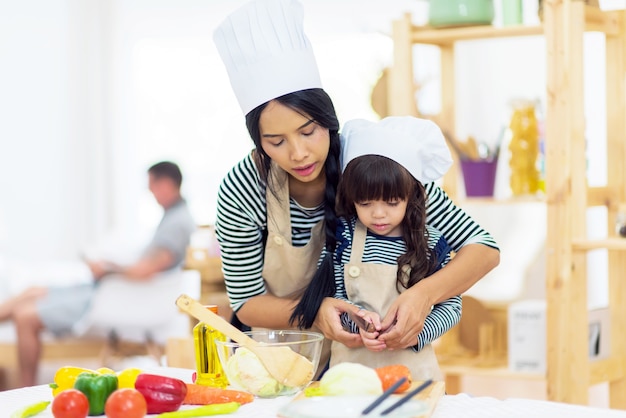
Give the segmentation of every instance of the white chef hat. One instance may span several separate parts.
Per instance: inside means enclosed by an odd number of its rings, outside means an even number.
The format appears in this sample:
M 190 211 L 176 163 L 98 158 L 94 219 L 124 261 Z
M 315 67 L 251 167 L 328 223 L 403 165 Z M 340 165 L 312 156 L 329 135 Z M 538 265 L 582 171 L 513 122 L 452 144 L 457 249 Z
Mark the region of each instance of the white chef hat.
M 347 164 L 356 157 L 371 154 L 384 156 L 393 160 L 405 167 L 415 178 L 423 184 L 437 180 L 442 177 L 452 164 L 452 158 L 441 130 L 433 121 L 407 116 L 391 116 L 376 122 L 360 119 L 351 120 L 345 123 L 341 133 L 342 151 L 342 171 L 346 169 Z
M 214 32 L 213 38 L 219 53 L 226 67 L 232 87 L 244 114 L 248 113 L 259 105 L 278 97 L 296 91 L 313 88 L 321 88 L 321 81 L 312 47 L 303 30 L 303 6 L 296 0 L 257 0 L 245 4 L 227 17 Z

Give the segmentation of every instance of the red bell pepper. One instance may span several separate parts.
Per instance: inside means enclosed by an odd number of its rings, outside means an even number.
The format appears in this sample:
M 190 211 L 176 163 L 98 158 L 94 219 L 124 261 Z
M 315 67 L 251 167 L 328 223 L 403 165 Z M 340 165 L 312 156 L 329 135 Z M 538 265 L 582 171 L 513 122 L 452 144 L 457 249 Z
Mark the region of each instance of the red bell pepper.
M 175 411 L 179 409 L 186 395 L 187 391 L 186 383 L 179 379 L 152 374 L 142 373 L 137 376 L 135 383 L 135 389 L 139 391 L 145 398 L 147 405 L 147 414 L 153 414 Z

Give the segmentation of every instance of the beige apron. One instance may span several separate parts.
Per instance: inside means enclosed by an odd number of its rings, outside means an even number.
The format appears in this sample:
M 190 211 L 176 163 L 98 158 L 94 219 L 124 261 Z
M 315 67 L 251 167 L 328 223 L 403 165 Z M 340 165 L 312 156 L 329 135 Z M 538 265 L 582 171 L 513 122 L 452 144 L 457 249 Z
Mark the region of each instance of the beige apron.
M 305 246 L 299 247 L 292 246 L 291 234 L 290 203 L 288 177 L 286 172 L 273 163 L 270 172 L 270 179 L 269 184 L 273 186 L 276 194 L 271 192 L 269 185 L 266 192 L 267 212 L 267 228 L 268 232 L 264 256 L 264 265 L 262 273 L 267 291 L 278 297 L 299 297 L 312 279 L 317 268 L 317 263 L 324 244 L 323 220 L 319 222 L 313 227 L 310 240 Z M 327 364 L 330 354 L 330 340 L 325 340 L 319 364 L 318 373 Z M 315 328 L 311 331 L 320 331 Z
M 396 285 L 397 266 L 372 263 L 363 263 L 362 258 L 367 230 L 361 222 L 357 221 L 352 244 L 352 251 L 349 263 L 345 266 L 344 273 L 345 286 L 347 294 L 349 300 L 365 309 L 377 312 L 383 317 L 392 303 L 399 295 Z M 333 342 L 332 346 L 330 366 L 343 362 L 351 362 L 360 363 L 373 368 L 394 364 L 403 364 L 410 368 L 413 380 L 419 381 L 428 379 L 443 380 L 443 376 L 440 369 L 432 346 L 428 343 L 421 351 L 416 352 L 409 348 L 401 350 L 378 352 L 373 352 L 364 347 L 354 348 L 349 348 L 338 342 Z

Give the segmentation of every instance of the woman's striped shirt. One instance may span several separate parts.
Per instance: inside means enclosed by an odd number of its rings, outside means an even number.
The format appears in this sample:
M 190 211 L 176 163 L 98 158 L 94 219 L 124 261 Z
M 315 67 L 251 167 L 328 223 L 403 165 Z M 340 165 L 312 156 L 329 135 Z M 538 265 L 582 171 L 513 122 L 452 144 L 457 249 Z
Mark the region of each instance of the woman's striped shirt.
M 265 197 L 266 185 L 261 179 L 250 154 L 231 169 L 222 182 L 218 191 L 217 208 L 216 232 L 220 246 L 224 277 L 227 291 L 233 310 L 237 311 L 249 298 L 266 293 L 266 289 L 262 275 L 264 252 L 264 238 L 267 228 L 266 198 Z M 428 197 L 427 204 L 427 223 L 441 232 L 453 250 L 457 251 L 466 244 L 479 243 L 498 249 L 494 238 L 460 208 L 456 206 L 443 190 L 433 183 L 425 185 Z M 324 210 L 323 205 L 313 208 L 303 208 L 291 198 L 290 203 L 292 234 L 292 245 L 303 246 L 309 241 L 312 227 L 323 218 Z

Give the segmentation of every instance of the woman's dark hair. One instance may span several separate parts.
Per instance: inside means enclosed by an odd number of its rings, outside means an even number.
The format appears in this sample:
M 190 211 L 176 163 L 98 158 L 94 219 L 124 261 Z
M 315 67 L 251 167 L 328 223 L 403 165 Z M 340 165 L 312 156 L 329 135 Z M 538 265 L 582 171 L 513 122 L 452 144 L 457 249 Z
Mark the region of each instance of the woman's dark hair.
M 378 155 L 364 155 L 354 159 L 347 164 L 338 187 L 336 211 L 337 215 L 350 219 L 357 216 L 355 204 L 359 202 L 378 200 L 388 201 L 397 200 L 407 200 L 407 206 L 403 224 L 403 236 L 407 249 L 405 253 L 397 258 L 398 267 L 397 282 L 398 288 L 402 287 L 409 288 L 432 272 L 435 267 L 436 257 L 434 251 L 428 247 L 428 236 L 426 228 L 426 195 L 423 185 L 418 181 L 400 164 L 386 157 Z M 404 266 L 410 266 L 408 281 L 405 277 Z
M 324 165 L 326 184 L 324 195 L 324 222 L 326 255 L 319 265 L 314 276 L 293 313 L 289 322 L 298 321 L 298 326 L 302 328 L 310 328 L 325 297 L 334 295 L 335 289 L 334 280 L 330 283 L 326 280 L 319 280 L 329 274 L 333 276 L 333 257 L 336 244 L 335 232 L 337 225 L 337 218 L 335 212 L 335 204 L 337 187 L 341 174 L 340 159 L 341 147 L 339 133 L 339 123 L 332 100 L 324 90 L 316 88 L 298 91 L 281 96 L 273 100 L 295 111 L 312 120 L 319 125 L 329 130 L 330 140 L 329 152 Z M 255 162 L 258 168 L 262 179 L 268 183 L 267 186 L 273 194 L 275 190 L 268 180 L 271 163 L 271 158 L 263 151 L 259 126 L 260 117 L 267 104 L 266 103 L 250 111 L 246 116 L 246 123 L 248 131 L 256 147 L 255 156 Z M 302 319 L 307 318 L 306 324 Z

